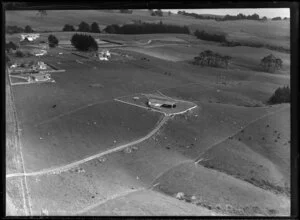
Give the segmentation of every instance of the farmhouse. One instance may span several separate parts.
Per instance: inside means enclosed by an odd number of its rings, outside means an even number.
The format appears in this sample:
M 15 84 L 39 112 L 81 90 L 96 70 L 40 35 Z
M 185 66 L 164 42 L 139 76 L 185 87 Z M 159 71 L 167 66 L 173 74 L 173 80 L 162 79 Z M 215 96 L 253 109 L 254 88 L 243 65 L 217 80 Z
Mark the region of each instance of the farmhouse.
M 147 103 L 150 107 L 159 108 L 163 107 L 166 108 L 175 108 L 176 106 L 176 102 L 160 99 L 149 99 Z
M 31 42 L 36 39 L 40 37 L 40 34 L 21 34 L 21 40 L 19 41 L 27 41 Z

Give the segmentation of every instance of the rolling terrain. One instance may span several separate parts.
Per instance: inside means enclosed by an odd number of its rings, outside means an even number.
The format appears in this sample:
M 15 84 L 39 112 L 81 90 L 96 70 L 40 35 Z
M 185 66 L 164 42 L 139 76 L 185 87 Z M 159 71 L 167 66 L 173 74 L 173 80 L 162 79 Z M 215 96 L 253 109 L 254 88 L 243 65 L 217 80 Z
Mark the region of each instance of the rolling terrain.
M 112 40 L 123 44 L 109 49 L 112 54 L 111 60 L 102 62 L 92 58 L 76 55 L 74 48 L 57 47 L 48 49 L 48 54 L 40 58 L 44 62 L 66 72 L 50 73 L 55 83 L 11 85 L 12 77 L 7 77 L 6 84 L 7 106 L 6 117 L 7 135 L 6 155 L 7 215 L 94 215 L 135 216 L 139 215 L 248 216 L 254 215 L 269 216 L 289 216 L 290 209 L 290 103 L 270 105 L 266 102 L 278 87 L 290 85 L 290 54 L 262 48 L 246 47 L 225 47 L 213 42 L 202 41 L 191 35 L 174 34 L 121 35 L 100 33 L 91 35 L 102 40 Z M 269 21 L 265 23 L 250 21 L 219 22 L 207 20 L 197 20 L 186 16 L 174 15 L 161 17 L 149 16 L 147 11 L 134 11 L 133 15 L 94 10 L 84 14 L 80 11 L 49 11 L 47 16 L 38 19 L 33 11 L 11 11 L 6 14 L 6 24 L 22 26 L 29 24 L 35 29 L 53 31 L 60 41 L 67 41 L 74 33 L 58 31 L 67 23 L 75 25 L 83 21 L 91 22 L 98 21 L 101 27 L 114 23 L 122 24 L 137 19 L 149 22 L 160 22 L 187 25 L 191 28 L 206 28 L 213 32 L 225 32 L 231 37 L 240 40 L 267 42 L 289 48 L 287 21 Z M 155 94 L 175 100 L 187 101 L 194 108 L 179 115 L 167 115 L 146 107 L 145 99 L 133 100 L 137 96 L 142 98 L 143 94 Z M 233 57 L 228 69 L 195 66 L 190 61 L 201 52 L 207 49 Z M 262 71 L 259 66 L 260 59 L 271 53 L 283 59 L 283 69 L 273 74 Z M 6 35 L 6 41 L 18 41 L 19 34 Z M 42 33 L 40 40 L 46 40 L 49 33 Z M 14 58 L 16 62 L 24 62 L 23 58 Z M 261 31 L 264 26 L 268 31 Z

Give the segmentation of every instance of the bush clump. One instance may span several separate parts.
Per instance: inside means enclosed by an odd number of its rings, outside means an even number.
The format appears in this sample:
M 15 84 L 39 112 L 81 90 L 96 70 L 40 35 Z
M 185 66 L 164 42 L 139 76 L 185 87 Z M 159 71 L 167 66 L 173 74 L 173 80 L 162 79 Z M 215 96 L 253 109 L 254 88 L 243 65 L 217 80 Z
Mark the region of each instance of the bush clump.
M 78 31 L 81 32 L 90 32 L 90 25 L 87 23 L 82 21 L 79 25 L 78 27 Z
M 94 22 L 91 24 L 91 32 L 94 33 L 100 33 L 101 32 L 99 27 L 98 23 Z
M 194 33 L 195 36 L 199 39 L 208 41 L 223 42 L 221 43 L 227 42 L 226 37 L 225 35 L 221 34 L 211 34 L 204 31 L 203 30 L 201 31 L 196 30 Z
M 290 90 L 289 86 L 285 86 L 283 87 L 279 87 L 274 93 L 268 101 L 269 104 L 274 104 L 285 103 L 289 103 L 290 101 Z
M 116 25 L 118 24 L 108 25 L 104 30 L 105 32 L 115 34 L 142 34 L 163 33 L 177 33 L 190 34 L 189 30 L 187 26 L 180 26 L 174 25 L 164 24 L 162 22 L 158 23 L 146 23 L 130 24 L 126 24 L 122 26 Z
M 231 57 L 229 56 L 224 56 L 217 53 L 215 53 L 209 50 L 207 50 L 200 53 L 199 56 L 194 57 L 194 61 L 193 64 L 198 65 L 205 66 L 220 67 L 224 68 L 228 68 L 229 62 L 231 59 Z
M 283 61 L 279 58 L 277 58 L 272 54 L 269 55 L 261 59 L 261 61 L 260 65 L 263 69 L 263 70 L 268 72 L 273 73 L 277 70 L 281 69 L 282 67 Z
M 6 26 L 6 33 L 10 34 L 19 33 L 23 33 L 24 31 L 24 29 L 20 27 L 16 26 Z
M 71 39 L 71 42 L 73 46 L 77 49 L 81 51 L 97 51 L 98 49 L 98 45 L 96 41 L 92 36 L 83 34 L 74 34 Z
M 10 52 L 12 50 L 16 50 L 18 47 L 16 44 L 10 41 L 9 43 L 6 43 L 5 48 L 7 52 Z
M 57 46 L 59 42 L 57 38 L 53 35 L 49 35 L 48 38 L 49 47 L 53 47 L 52 48 Z
M 73 25 L 66 24 L 63 28 L 62 31 L 70 32 L 75 31 L 75 29 Z

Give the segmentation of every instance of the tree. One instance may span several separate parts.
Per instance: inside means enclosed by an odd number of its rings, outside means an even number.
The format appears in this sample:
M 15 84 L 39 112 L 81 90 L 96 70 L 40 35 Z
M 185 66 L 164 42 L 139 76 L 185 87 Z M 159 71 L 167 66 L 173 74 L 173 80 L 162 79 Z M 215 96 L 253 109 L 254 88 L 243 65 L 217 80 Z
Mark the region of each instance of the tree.
M 73 25 L 66 24 L 63 28 L 63 31 L 69 31 L 70 32 L 75 31 L 75 27 L 74 29 Z
M 263 21 L 267 21 L 267 17 L 266 16 L 262 17 L 261 21 L 262 20 Z
M 91 32 L 96 33 L 100 33 L 101 32 L 99 27 L 97 23 L 95 22 L 94 21 L 91 25 Z
M 273 18 L 271 19 L 273 20 L 281 20 L 281 17 L 275 17 Z
M 49 47 L 53 47 L 52 48 L 57 46 L 59 41 L 58 40 L 54 35 L 49 35 L 48 38 Z
M 24 30 L 26 34 L 27 33 L 33 33 L 34 32 L 32 28 L 28 25 L 27 25 Z
M 273 73 L 277 70 L 281 69 L 282 67 L 283 62 L 282 61 L 280 58 L 276 58 L 273 54 L 271 54 L 267 56 L 262 59 L 260 65 L 262 66 L 263 70 L 269 72 Z
M 94 38 L 92 36 L 83 34 L 74 34 L 71 39 L 71 42 L 73 46 L 77 49 L 81 51 L 97 51 L 98 49 L 98 45 Z
M 78 31 L 83 32 L 90 32 L 90 27 L 88 23 L 87 25 L 87 23 L 82 21 L 79 25 L 78 30 Z
M 289 86 L 284 86 L 283 88 L 279 87 L 270 98 L 268 101 L 269 104 L 274 104 L 285 103 L 289 103 L 290 101 L 290 90 Z
M 171 16 L 172 12 L 171 14 L 171 11 L 168 11 L 168 16 Z

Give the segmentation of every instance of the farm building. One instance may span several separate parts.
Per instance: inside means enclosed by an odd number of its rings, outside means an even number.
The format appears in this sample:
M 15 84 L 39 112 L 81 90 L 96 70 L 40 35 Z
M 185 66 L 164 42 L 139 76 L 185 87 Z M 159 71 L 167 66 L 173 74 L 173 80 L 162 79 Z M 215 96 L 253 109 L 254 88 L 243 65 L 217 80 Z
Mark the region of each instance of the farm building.
M 169 108 L 175 108 L 176 106 L 176 102 L 172 101 L 165 100 L 161 99 L 149 99 L 147 103 L 148 105 L 148 106 L 156 108 L 162 108 L 160 107 Z
M 21 40 L 19 41 L 27 41 L 31 42 L 36 39 L 40 37 L 40 34 L 21 34 Z
M 51 79 L 50 74 L 31 74 L 29 77 L 29 81 L 47 81 Z
M 98 54 L 99 60 L 106 60 L 107 61 L 109 57 L 110 59 L 111 55 L 109 51 L 108 50 L 104 50 L 99 53 Z

